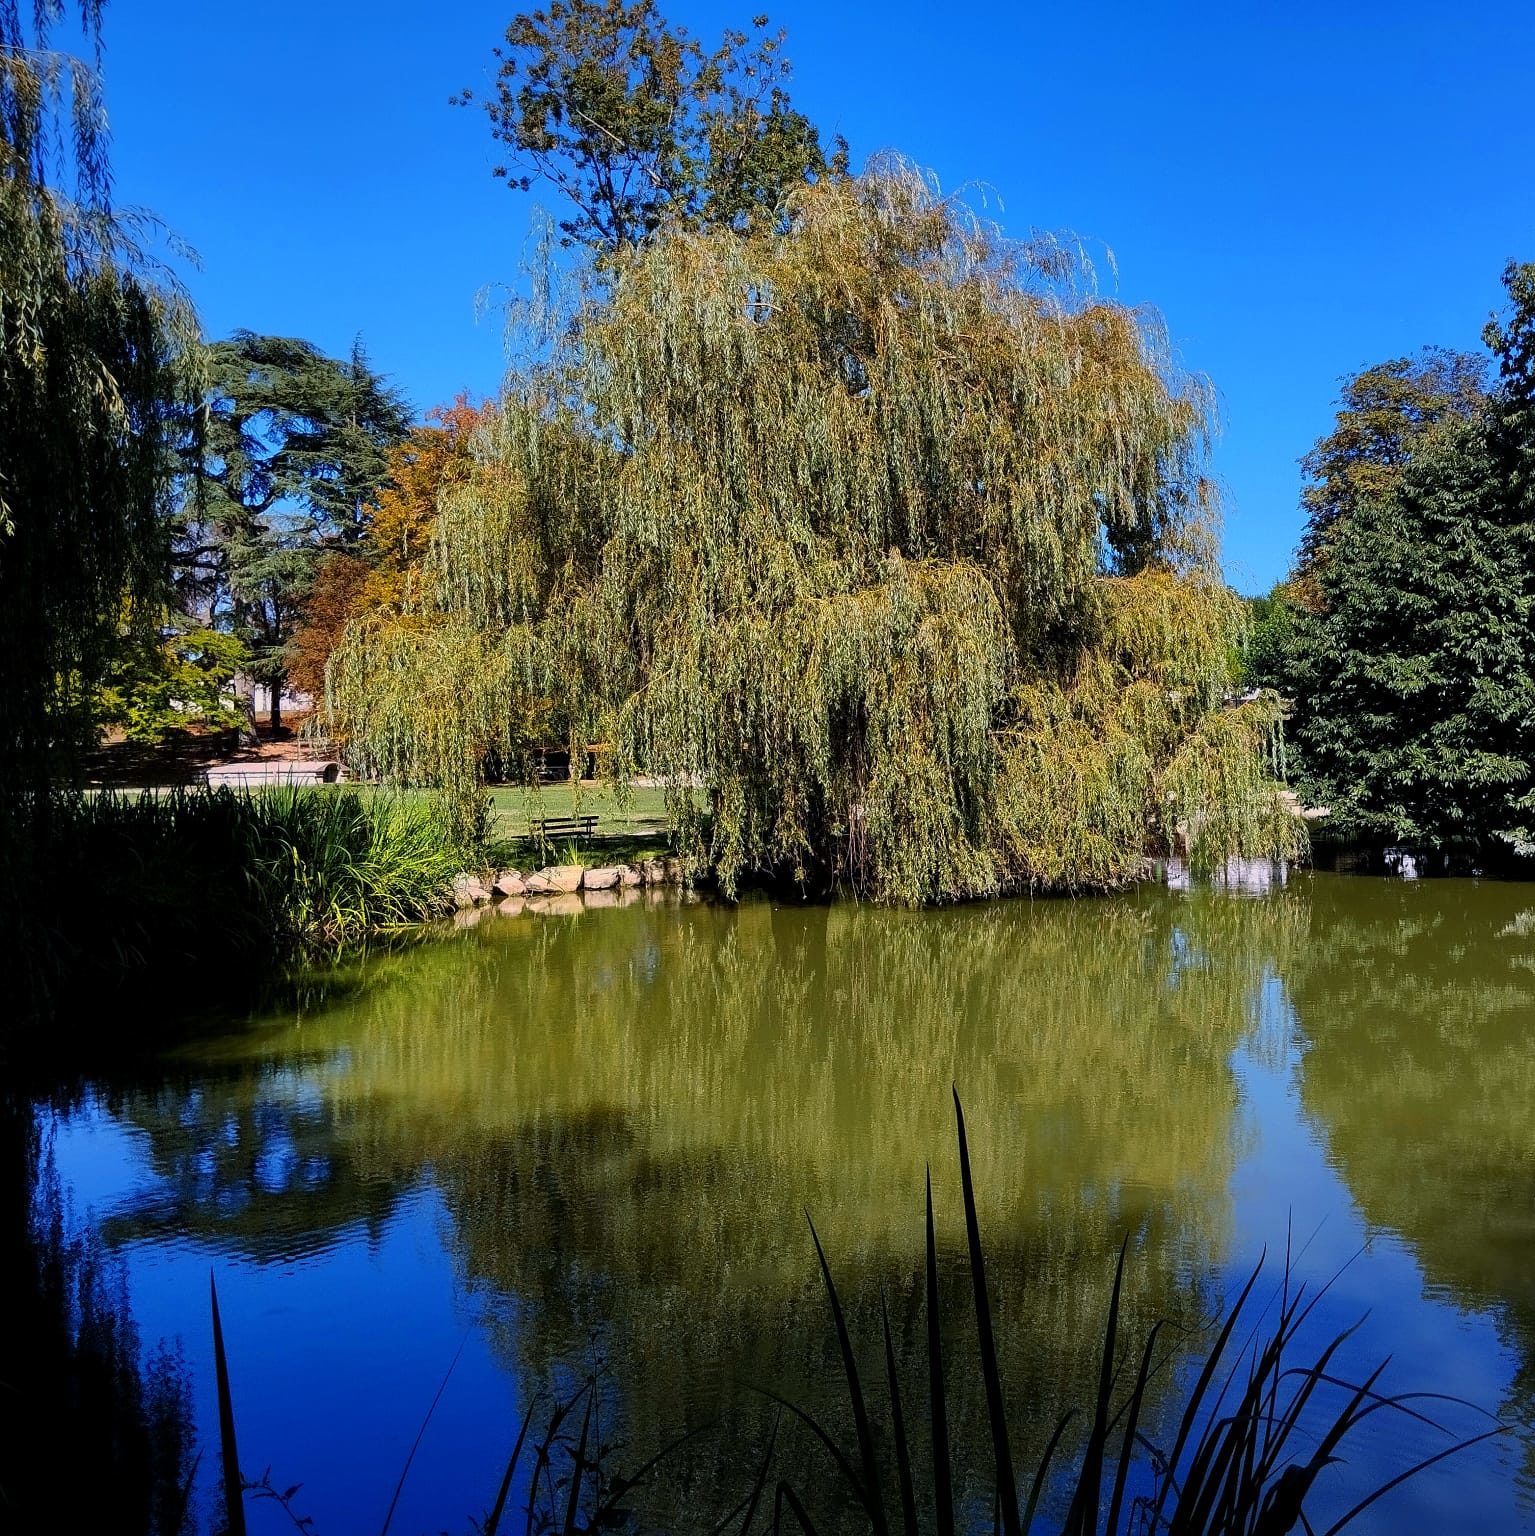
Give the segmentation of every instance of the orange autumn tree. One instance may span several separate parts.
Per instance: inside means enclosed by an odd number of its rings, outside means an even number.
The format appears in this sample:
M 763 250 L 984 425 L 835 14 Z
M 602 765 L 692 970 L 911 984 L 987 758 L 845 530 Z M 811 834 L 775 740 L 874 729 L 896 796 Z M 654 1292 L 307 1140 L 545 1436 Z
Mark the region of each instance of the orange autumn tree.
M 302 618 L 287 648 L 288 676 L 294 689 L 317 700 L 323 696 L 326 666 L 365 587 L 372 568 L 363 553 L 339 550 L 327 554 L 320 562 L 302 608 Z
M 428 413 L 428 425 L 419 428 L 391 454 L 388 476 L 372 506 L 367 544 L 371 571 L 359 599 L 359 611 L 381 608 L 399 612 L 406 602 L 408 577 L 427 549 L 443 491 L 468 482 L 477 464 L 471 447 L 476 432 L 495 417 L 490 404 L 472 405 L 466 395 L 460 395 L 451 406 L 439 407 Z
M 435 408 L 388 456 L 386 476 L 369 503 L 365 536 L 353 549 L 332 551 L 321 564 L 304 606 L 304 616 L 291 645 L 289 671 L 297 687 L 317 699 L 324 695 L 326 666 L 349 621 L 371 613 L 400 613 L 407 605 L 412 572 L 429 546 L 442 492 L 467 481 L 476 467 L 471 444 L 475 433 L 488 419 L 489 405 L 474 405 L 462 394 L 451 405 Z

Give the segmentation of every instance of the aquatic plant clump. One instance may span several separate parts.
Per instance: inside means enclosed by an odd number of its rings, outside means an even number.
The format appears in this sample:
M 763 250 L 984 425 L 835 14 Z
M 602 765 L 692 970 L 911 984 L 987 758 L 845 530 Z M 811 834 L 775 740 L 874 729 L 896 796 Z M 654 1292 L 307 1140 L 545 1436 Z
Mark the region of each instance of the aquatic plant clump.
M 1231 702 L 1241 613 L 1215 572 L 1215 499 L 1203 466 L 1211 411 L 1206 387 L 1176 370 L 1154 319 L 1092 294 L 1081 256 L 1055 240 L 1010 241 L 899 161 L 796 191 L 776 226 L 755 232 L 673 230 L 608 265 L 580 291 L 541 362 L 516 378 L 482 447 L 483 474 L 452 492 L 406 617 L 354 629 L 331 667 L 331 723 L 367 762 L 401 778 L 444 784 L 470 804 L 487 746 L 514 757 L 551 733 L 603 746 L 606 769 L 621 781 L 641 770 L 668 783 L 683 848 L 733 893 L 747 879 L 774 875 L 903 903 L 1020 889 L 1103 889 L 1135 878 L 1149 852 L 1187 851 L 1196 862 L 1294 852 L 1299 841 L 1270 781 L 1276 698 Z M 492 686 L 444 689 L 433 679 L 447 635 Z
M 94 917 L 89 927 L 57 925 L 52 941 L 55 972 L 46 979 L 57 996 L 92 997 L 98 989 L 140 988 L 151 978 L 175 974 L 180 984 L 235 975 L 268 979 L 293 962 L 340 953 L 385 930 L 411 925 L 452 909 L 452 877 L 485 854 L 483 826 L 476 841 L 457 835 L 430 796 L 406 796 L 364 789 L 294 785 L 248 793 L 227 788 L 73 796 L 55 806 L 46 853 L 59 892 L 91 892 Z

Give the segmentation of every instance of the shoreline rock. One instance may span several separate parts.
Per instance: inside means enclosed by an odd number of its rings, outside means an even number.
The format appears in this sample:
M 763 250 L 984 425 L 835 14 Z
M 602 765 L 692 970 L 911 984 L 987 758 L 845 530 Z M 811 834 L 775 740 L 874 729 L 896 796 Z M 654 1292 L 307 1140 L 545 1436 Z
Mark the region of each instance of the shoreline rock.
M 579 891 L 582 887 L 585 871 L 581 865 L 564 865 L 560 866 L 548 866 L 527 877 L 524 883 L 525 895 L 569 894 Z
M 481 906 L 488 905 L 492 898 L 492 893 L 477 876 L 467 873 L 461 873 L 452 881 L 452 895 L 456 910 L 463 911 Z
M 680 900 L 698 899 L 688 884 L 685 864 L 675 856 L 658 856 L 635 863 L 586 867 L 579 865 L 548 866 L 527 874 L 515 869 L 459 873 L 450 884 L 457 927 L 473 927 L 486 910 L 493 907 L 500 916 L 515 917 L 526 913 L 538 915 L 573 915 L 589 908 L 629 907 L 642 899 L 664 901 L 671 886 Z

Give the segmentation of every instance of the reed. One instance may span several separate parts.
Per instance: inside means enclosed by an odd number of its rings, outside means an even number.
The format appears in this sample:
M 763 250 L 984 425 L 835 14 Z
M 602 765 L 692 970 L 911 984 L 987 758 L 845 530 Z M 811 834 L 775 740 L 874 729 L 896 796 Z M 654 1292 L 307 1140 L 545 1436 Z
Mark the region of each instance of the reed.
M 248 792 L 225 788 L 61 797 L 53 806 L 38 848 L 3 876 L 17 898 L 5 904 L 25 916 L 24 966 L 40 974 L 24 991 L 41 1000 L 40 1017 L 62 997 L 150 984 L 169 1014 L 211 976 L 227 982 L 232 971 L 258 982 L 295 962 L 344 951 L 376 934 L 420 921 L 449 908 L 452 875 L 486 855 L 484 828 L 471 837 L 449 825 L 432 796 L 293 786 Z
M 479 852 L 470 841 L 449 831 L 433 798 L 294 789 L 271 790 L 251 799 L 250 851 L 254 880 L 277 915 L 276 931 L 293 936 L 302 946 L 335 948 L 356 942 L 369 933 L 415 922 L 446 907 L 445 886 Z

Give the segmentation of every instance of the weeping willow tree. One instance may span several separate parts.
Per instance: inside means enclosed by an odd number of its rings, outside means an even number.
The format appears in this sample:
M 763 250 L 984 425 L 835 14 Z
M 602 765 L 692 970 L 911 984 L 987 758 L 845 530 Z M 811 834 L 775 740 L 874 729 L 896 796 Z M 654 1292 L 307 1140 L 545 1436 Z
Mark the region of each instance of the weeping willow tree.
M 166 504 L 170 445 L 187 421 L 195 324 L 187 304 L 143 256 L 144 220 L 116 215 L 111 206 L 104 109 L 95 65 L 54 46 L 52 32 L 64 17 L 62 4 L 27 7 L 0 5 L 0 652 L 5 656 L 5 686 L 0 689 L 0 816 L 28 815 L 69 763 L 70 750 L 89 738 L 89 700 L 117 644 L 121 612 L 158 614 L 166 573 Z M 99 47 L 101 0 L 88 0 L 79 8 L 86 41 Z
M 472 793 L 486 754 L 517 753 L 542 729 L 605 745 L 619 781 L 642 769 L 668 783 L 680 836 L 729 891 L 766 872 L 818 885 L 843 880 L 873 899 L 916 902 L 1022 888 L 1106 888 L 1133 877 L 1150 851 L 1185 847 L 1198 859 L 1291 850 L 1295 837 L 1268 776 L 1277 702 L 1228 703 L 1240 614 L 1215 572 L 1215 501 L 1204 468 L 1211 406 L 1204 386 L 1174 370 L 1154 319 L 1092 295 L 1082 259 L 1057 242 L 1011 242 L 903 164 L 887 162 L 795 192 L 776 228 L 754 232 L 675 230 L 633 251 L 582 291 L 549 359 L 517 379 L 483 448 L 484 473 L 445 504 L 409 617 L 355 629 L 337 655 L 330 688 L 334 724 L 375 768 Z M 693 808 L 701 785 L 712 811 L 705 822 Z

